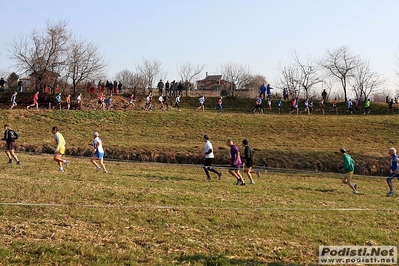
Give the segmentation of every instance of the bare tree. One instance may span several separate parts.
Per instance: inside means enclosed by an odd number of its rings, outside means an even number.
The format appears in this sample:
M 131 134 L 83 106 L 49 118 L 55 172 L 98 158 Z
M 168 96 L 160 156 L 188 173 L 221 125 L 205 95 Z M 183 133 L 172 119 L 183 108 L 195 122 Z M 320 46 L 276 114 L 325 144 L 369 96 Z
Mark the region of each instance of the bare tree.
M 281 76 L 277 86 L 279 88 L 282 90 L 287 87 L 289 94 L 295 96 L 293 97 L 297 97 L 300 95 L 302 86 L 300 82 L 299 81 L 298 76 L 300 76 L 300 70 L 298 66 L 296 65 L 284 66 L 280 65 L 279 70 Z
M 187 63 L 182 63 L 178 64 L 177 69 L 177 71 L 180 77 L 181 81 L 187 81 L 190 83 L 192 83 L 193 79 L 199 75 L 203 70 L 205 66 L 205 64 L 199 65 L 194 65 L 190 63 L 192 62 L 185 62 Z
M 355 94 L 357 99 L 364 102 L 368 99 L 370 94 L 377 91 L 376 90 L 385 82 L 380 75 L 371 69 L 369 61 L 365 61 L 360 59 L 356 63 L 354 70 L 353 68 L 352 78 L 350 82 L 349 82 Z
M 140 73 L 134 73 L 128 70 L 123 70 L 115 75 L 117 80 L 121 80 L 126 87 L 133 93 L 140 89 L 143 91 L 143 95 L 145 94 L 145 90 L 147 85 L 147 81 L 145 77 Z
M 22 37 L 12 43 L 10 51 L 11 57 L 16 63 L 22 73 L 31 73 L 35 78 L 35 85 L 36 89 L 42 89 L 43 85 L 56 83 L 55 77 L 63 70 L 65 65 L 67 45 L 70 37 L 70 33 L 67 29 L 67 21 L 60 21 L 56 23 L 47 22 L 46 29 L 42 34 L 34 30 L 30 36 Z M 51 71 L 52 75 L 48 75 Z
M 135 91 L 141 89 L 142 89 L 143 95 L 147 94 L 146 93 L 147 80 L 145 76 L 144 76 L 140 73 L 133 73 L 132 80 L 131 82 L 133 87 L 133 91 Z
M 72 79 L 72 84 L 74 93 L 76 94 L 76 89 L 79 84 L 80 83 L 86 80 L 96 79 L 104 74 L 103 71 L 106 66 L 106 64 L 102 56 L 98 55 L 98 47 L 94 44 L 90 42 L 80 41 L 82 40 L 73 39 L 70 43 L 67 52 L 67 61 L 66 59 L 67 71 L 66 76 Z
M 315 64 L 309 57 L 306 62 L 307 63 L 302 63 L 299 58 L 298 54 L 295 51 L 294 55 L 294 59 L 296 63 L 298 71 L 295 71 L 298 75 L 297 79 L 297 83 L 305 90 L 305 97 L 308 98 L 310 93 L 311 88 L 322 81 L 321 77 L 318 72 Z
M 161 62 L 155 59 L 151 60 L 147 59 L 143 57 L 143 61 L 141 65 L 136 65 L 136 68 L 139 73 L 144 77 L 145 77 L 147 82 L 146 86 L 150 87 L 148 88 L 153 88 L 154 86 L 155 79 L 158 77 L 162 70 L 161 63 Z
M 130 71 L 126 69 L 119 72 L 115 75 L 115 79 L 121 81 L 123 85 L 124 84 L 126 88 L 133 88 L 133 82 L 132 84 L 133 78 L 133 73 Z
M 221 69 L 222 79 L 225 80 L 229 84 L 224 84 L 229 96 L 233 98 L 237 98 L 243 90 L 247 88 L 251 82 L 252 78 L 251 70 L 250 70 L 249 66 L 245 65 L 237 64 L 229 62 L 231 63 L 226 63 L 221 65 Z
M 327 51 L 327 55 L 325 59 L 319 63 L 325 69 L 326 69 L 329 75 L 339 80 L 342 86 L 346 103 L 347 99 L 347 87 L 348 81 L 352 76 L 353 69 L 356 67 L 356 63 L 359 57 L 351 54 L 348 47 L 343 46 L 333 51 Z

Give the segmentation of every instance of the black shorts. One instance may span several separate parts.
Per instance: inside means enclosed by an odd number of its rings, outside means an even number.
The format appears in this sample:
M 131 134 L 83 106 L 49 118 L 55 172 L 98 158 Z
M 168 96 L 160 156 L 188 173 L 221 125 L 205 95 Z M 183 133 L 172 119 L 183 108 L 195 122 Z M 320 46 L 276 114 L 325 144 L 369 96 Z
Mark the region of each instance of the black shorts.
M 253 167 L 253 161 L 251 160 L 247 160 L 245 163 L 245 167 Z
M 8 151 L 15 150 L 16 144 L 14 141 L 12 142 L 6 143 L 6 151 Z
M 229 170 L 240 170 L 240 167 L 235 166 L 237 165 L 232 164 L 231 166 L 230 164 Z
M 206 158 L 205 157 L 204 166 L 211 166 L 213 159 L 214 158 Z

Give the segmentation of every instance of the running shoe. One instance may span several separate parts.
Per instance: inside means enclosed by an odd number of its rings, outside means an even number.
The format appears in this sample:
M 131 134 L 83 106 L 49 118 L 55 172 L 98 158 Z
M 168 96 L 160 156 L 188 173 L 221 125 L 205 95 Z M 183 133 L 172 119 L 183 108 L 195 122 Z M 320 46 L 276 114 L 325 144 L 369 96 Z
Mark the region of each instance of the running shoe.
M 220 181 L 222 177 L 222 173 L 220 171 L 218 174 L 218 178 Z
M 394 191 L 389 191 L 386 195 L 386 196 L 390 196 L 394 195 Z

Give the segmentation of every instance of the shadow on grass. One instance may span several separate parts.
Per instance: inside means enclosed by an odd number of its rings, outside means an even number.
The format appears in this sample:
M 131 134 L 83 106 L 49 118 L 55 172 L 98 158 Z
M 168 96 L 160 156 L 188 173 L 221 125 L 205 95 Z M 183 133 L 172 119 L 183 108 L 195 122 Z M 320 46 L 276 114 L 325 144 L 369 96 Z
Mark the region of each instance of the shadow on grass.
M 257 266 L 264 265 L 271 266 L 294 266 L 299 265 L 301 264 L 296 264 L 281 262 L 271 262 L 267 263 L 255 260 L 235 259 L 231 259 L 227 258 L 224 256 L 209 256 L 202 254 L 194 254 L 196 255 L 186 256 L 182 256 L 177 260 L 182 263 L 193 262 L 198 262 L 204 264 L 202 265 L 211 266 L 223 266 L 234 265 Z
M 297 187 L 293 187 L 290 189 L 297 190 L 303 190 L 312 191 L 313 189 L 308 187 L 298 186 Z
M 175 177 L 167 177 L 151 175 L 146 175 L 143 177 L 149 179 L 166 180 L 170 180 L 181 181 L 194 180 L 193 178 L 189 178 Z M 122 176 L 129 177 L 137 177 L 137 175 L 127 174 L 126 174 Z
M 295 190 L 312 191 L 320 192 L 325 193 L 330 193 L 338 191 L 335 189 L 313 189 L 308 187 L 298 186 L 297 187 L 293 187 L 290 189 Z
M 334 189 L 316 189 L 315 191 L 319 192 L 326 193 L 336 192 L 338 190 Z

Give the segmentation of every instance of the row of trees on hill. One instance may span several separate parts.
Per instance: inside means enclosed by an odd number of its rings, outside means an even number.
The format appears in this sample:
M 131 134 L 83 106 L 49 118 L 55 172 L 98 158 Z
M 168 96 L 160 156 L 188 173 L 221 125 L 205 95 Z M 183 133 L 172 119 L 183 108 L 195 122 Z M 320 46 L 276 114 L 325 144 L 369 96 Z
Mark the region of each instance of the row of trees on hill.
M 294 53 L 294 63 L 286 66 L 280 66 L 281 77 L 279 81 L 279 87 L 289 88 L 290 92 L 296 96 L 303 95 L 308 98 L 311 94 L 312 89 L 317 84 L 322 83 L 331 92 L 332 82 L 337 81 L 341 86 L 345 101 L 347 101 L 349 90 L 353 93 L 358 100 L 365 101 L 373 93 L 378 92 L 384 83 L 383 76 L 372 70 L 369 61 L 363 59 L 358 55 L 354 55 L 346 45 L 333 50 L 328 50 L 324 58 L 318 61 L 308 58 L 304 61 L 300 59 L 297 53 Z
M 35 30 L 30 34 L 14 41 L 11 46 L 10 53 L 18 68 L 18 72 L 33 77 L 33 88 L 41 89 L 61 80 L 69 83 L 75 93 L 78 86 L 92 80 L 107 80 L 105 72 L 107 63 L 100 54 L 96 44 L 80 39 L 67 29 L 67 21 L 60 21 L 55 23 L 47 22 L 45 30 L 41 33 Z M 382 76 L 374 71 L 367 60 L 362 59 L 359 55 L 354 55 L 348 47 L 344 46 L 334 50 L 328 50 L 324 58 L 317 60 L 309 58 L 303 61 L 295 51 L 292 63 L 279 67 L 280 79 L 273 84 L 276 89 L 288 89 L 292 97 L 309 97 L 313 96 L 316 85 L 322 85 L 330 94 L 333 82 L 339 82 L 346 102 L 349 91 L 354 93 L 357 99 L 363 100 L 369 97 L 371 93 L 378 91 L 384 83 Z M 242 91 L 249 88 L 258 89 L 261 84 L 267 82 L 264 76 L 254 74 L 250 66 L 231 62 L 222 64 L 218 70 L 226 84 L 223 88 L 231 98 L 239 97 Z M 154 88 L 160 79 L 166 79 L 167 74 L 159 60 L 155 59 L 148 59 L 143 57 L 141 63 L 137 64 L 135 71 L 123 70 L 115 75 L 115 79 L 122 82 L 126 88 L 139 89 Z M 180 80 L 194 85 L 196 80 L 204 69 L 205 64 L 194 64 L 190 62 L 177 64 L 177 70 Z

